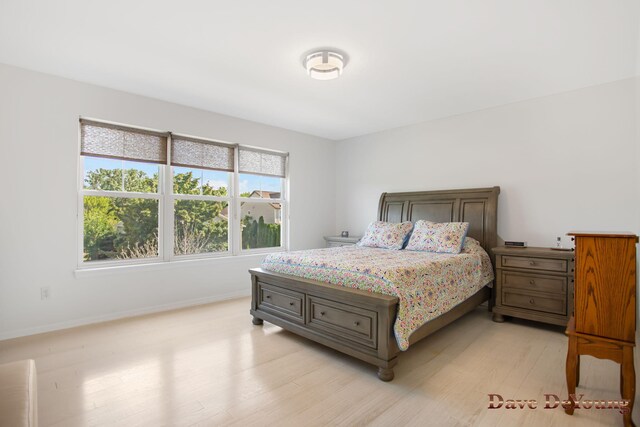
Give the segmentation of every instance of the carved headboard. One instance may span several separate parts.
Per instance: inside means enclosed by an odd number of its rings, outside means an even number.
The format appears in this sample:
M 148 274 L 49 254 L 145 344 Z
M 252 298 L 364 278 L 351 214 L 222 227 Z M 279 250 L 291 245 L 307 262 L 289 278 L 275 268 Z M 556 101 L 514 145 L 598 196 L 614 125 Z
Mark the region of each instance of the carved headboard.
M 391 193 L 382 193 L 379 204 L 378 217 L 381 221 L 395 222 L 425 220 L 436 222 L 470 222 L 468 235 L 479 241 L 484 249 L 491 255 L 491 249 L 497 245 L 497 216 L 498 198 L 500 187 L 487 188 Z

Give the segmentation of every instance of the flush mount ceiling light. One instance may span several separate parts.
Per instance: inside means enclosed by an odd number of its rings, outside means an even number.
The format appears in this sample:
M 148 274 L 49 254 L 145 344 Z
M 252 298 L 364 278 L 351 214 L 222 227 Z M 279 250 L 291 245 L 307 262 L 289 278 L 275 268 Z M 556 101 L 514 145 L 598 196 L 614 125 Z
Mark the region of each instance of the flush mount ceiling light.
M 328 80 L 336 78 L 341 75 L 344 67 L 345 61 L 344 55 L 332 51 L 325 50 L 321 51 L 316 51 L 307 55 L 303 62 L 303 64 L 306 69 L 309 76 L 315 79 L 322 80 Z

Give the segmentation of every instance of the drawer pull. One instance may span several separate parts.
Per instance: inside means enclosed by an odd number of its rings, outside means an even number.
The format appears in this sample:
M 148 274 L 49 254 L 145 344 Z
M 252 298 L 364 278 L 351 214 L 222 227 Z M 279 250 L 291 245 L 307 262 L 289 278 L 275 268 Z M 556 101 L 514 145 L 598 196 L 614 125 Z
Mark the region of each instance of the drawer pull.
M 320 313 L 320 316 L 324 316 L 325 314 L 324 310 L 323 312 L 322 310 Z
M 535 302 L 533 298 L 532 297 L 529 301 L 530 304 L 535 305 Z
M 294 302 L 290 302 L 289 304 L 290 306 L 294 306 Z
M 536 262 L 534 261 L 530 261 L 529 264 L 531 266 L 535 266 L 536 264 Z
M 266 295 L 265 297 L 266 299 L 270 299 L 272 297 L 270 295 Z
M 531 284 L 529 285 L 534 285 L 535 287 L 535 280 L 533 279 L 531 279 L 529 283 Z
M 354 324 L 355 326 L 359 326 L 360 324 L 360 322 L 359 321 L 355 321 Z

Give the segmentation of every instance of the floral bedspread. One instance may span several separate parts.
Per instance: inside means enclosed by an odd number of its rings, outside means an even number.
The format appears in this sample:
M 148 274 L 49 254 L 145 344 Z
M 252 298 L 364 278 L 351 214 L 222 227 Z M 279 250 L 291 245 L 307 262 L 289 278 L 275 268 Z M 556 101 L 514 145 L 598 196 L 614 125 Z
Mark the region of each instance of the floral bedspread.
M 262 263 L 262 268 L 276 272 L 363 290 L 399 297 L 399 306 L 394 331 L 400 350 L 408 349 L 410 335 L 425 323 L 448 311 L 474 294 L 494 278 L 490 258 L 477 241 L 467 237 L 461 254 L 447 254 L 350 246 L 289 252 L 274 253 L 267 256 Z

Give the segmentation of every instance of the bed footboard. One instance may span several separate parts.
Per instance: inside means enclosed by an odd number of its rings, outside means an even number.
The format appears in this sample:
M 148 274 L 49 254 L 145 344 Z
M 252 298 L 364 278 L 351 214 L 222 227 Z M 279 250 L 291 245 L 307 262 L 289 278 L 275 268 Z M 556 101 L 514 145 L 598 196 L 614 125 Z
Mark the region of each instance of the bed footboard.
M 252 277 L 252 299 L 250 312 L 253 316 L 253 324 L 260 325 L 265 320 L 292 332 L 379 367 L 377 376 L 384 381 L 390 381 L 394 378 L 393 368 L 396 364 L 399 351 L 392 331 L 399 298 L 332 285 L 312 280 L 284 275 L 256 268 L 249 270 Z

